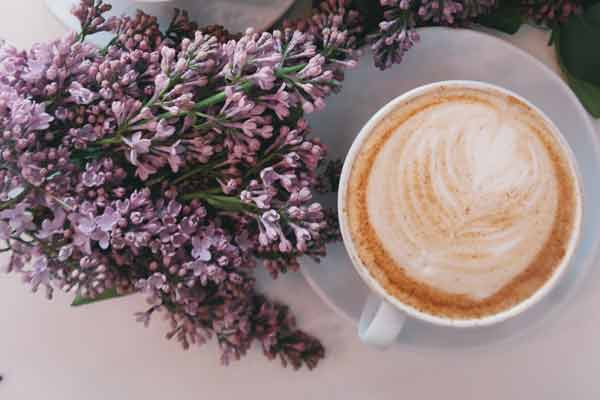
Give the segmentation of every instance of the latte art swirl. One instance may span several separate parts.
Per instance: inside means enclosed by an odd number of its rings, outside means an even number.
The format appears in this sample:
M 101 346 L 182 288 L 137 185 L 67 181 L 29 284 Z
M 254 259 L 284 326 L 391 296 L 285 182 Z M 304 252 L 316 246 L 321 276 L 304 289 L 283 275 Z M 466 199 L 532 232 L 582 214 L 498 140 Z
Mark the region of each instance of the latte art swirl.
M 530 264 L 546 242 L 551 231 L 557 208 L 557 185 L 552 163 L 539 137 L 526 125 L 511 117 L 509 112 L 487 104 L 451 102 L 434 106 L 398 127 L 377 156 L 371 174 L 367 191 L 368 209 L 372 224 L 385 248 L 411 276 L 447 292 L 467 294 L 475 298 L 484 298 L 494 293 Z
M 532 296 L 551 279 L 572 253 L 577 241 L 582 212 L 581 194 L 574 163 L 559 133 L 545 118 L 520 99 L 496 89 L 465 86 L 462 82 L 433 87 L 404 98 L 373 125 L 351 161 L 342 207 L 342 230 L 351 237 L 356 257 L 381 288 L 401 302 L 429 314 L 461 319 L 478 318 L 507 310 Z

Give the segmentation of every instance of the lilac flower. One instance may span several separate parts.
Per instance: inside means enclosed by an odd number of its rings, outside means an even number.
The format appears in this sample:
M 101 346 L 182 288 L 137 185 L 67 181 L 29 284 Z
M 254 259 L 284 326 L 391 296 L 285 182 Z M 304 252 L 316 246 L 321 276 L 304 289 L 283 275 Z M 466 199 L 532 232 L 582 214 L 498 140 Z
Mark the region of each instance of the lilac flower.
M 271 181 L 267 180 L 267 183 L 263 182 L 262 186 L 257 180 L 252 180 L 246 189 L 241 192 L 240 197 L 243 202 L 248 203 L 255 203 L 258 208 L 262 209 L 266 209 L 271 208 L 271 203 L 273 199 L 277 196 L 277 189 L 273 187 L 270 183 Z
M 426 21 L 430 20 L 436 23 L 447 25 L 451 25 L 465 21 L 468 18 L 473 18 L 488 12 L 496 4 L 495 0 L 463 0 L 459 1 L 451 0 L 421 0 L 417 12 L 418 18 Z
M 105 181 L 105 174 L 100 169 L 101 166 L 97 164 L 92 164 L 88 163 L 86 167 L 86 171 L 82 173 L 81 179 L 83 184 L 87 187 L 95 187 L 103 185 Z
M 42 78 L 52 61 L 53 54 L 50 45 L 45 43 L 35 43 L 29 53 L 25 70 L 23 71 L 22 78 L 28 82 L 35 82 Z
M 169 146 L 156 146 L 152 148 L 153 153 L 157 154 L 162 157 L 166 159 L 170 167 L 173 172 L 178 172 L 180 168 L 183 164 L 183 161 L 179 154 L 180 153 L 179 148 L 181 141 L 178 141 Z
M 154 86 L 155 84 L 154 94 L 152 98 L 152 100 L 156 100 L 162 95 L 169 85 L 170 81 L 168 75 L 163 72 L 161 72 L 155 77 Z
M 280 240 L 282 244 L 281 244 L 285 249 L 289 248 L 288 244 L 289 244 L 282 231 L 280 224 L 280 216 L 275 210 L 270 210 L 262 214 L 260 218 L 260 223 L 261 233 L 259 236 L 259 240 L 261 244 L 265 246 L 273 242 Z
M 272 88 L 276 79 L 273 68 L 268 66 L 264 66 L 251 76 L 251 79 L 255 81 L 262 90 L 268 90 Z
M 66 214 L 62 207 L 57 207 L 54 211 L 54 219 L 52 220 L 47 219 L 42 222 L 41 230 L 39 230 L 36 236 L 41 239 L 45 239 L 49 238 L 52 234 L 61 234 L 63 229 L 66 218 Z
M 74 250 L 72 245 L 66 245 L 64 246 L 63 246 L 59 249 L 58 258 L 59 261 L 63 262 L 70 258 L 73 253 L 73 249 Z
M 117 21 L 116 17 L 112 17 L 107 20 L 104 18 L 103 14 L 112 9 L 111 5 L 103 2 L 102 0 L 82 0 L 79 5 L 75 6 L 72 10 L 72 14 L 80 21 L 82 27 L 85 29 L 82 33 L 83 36 L 103 31 L 111 31 L 115 28 Z
M 75 103 L 80 104 L 86 105 L 94 101 L 97 95 L 93 92 L 82 85 L 78 82 L 72 82 L 68 90 L 72 97 Z
M 12 235 L 12 230 L 10 226 L 7 222 L 3 221 L 0 221 L 0 240 L 8 240 Z
M 151 140 L 142 138 L 142 132 L 139 131 L 134 133 L 130 139 L 124 138 L 123 139 L 124 142 L 130 149 L 128 156 L 129 161 L 134 165 L 139 165 L 138 160 L 138 156 L 144 154 L 148 153 L 151 145 Z
M 171 66 L 176 56 L 176 50 L 172 48 L 165 46 L 160 49 L 162 58 L 161 63 L 161 71 L 166 74 L 168 75 L 171 70 Z
M 290 224 L 294 232 L 296 240 L 296 246 L 299 252 L 306 252 L 307 248 L 307 244 L 312 238 L 312 236 L 308 229 L 306 229 L 294 224 Z
M 148 163 L 140 163 L 137 167 L 136 172 L 136 176 L 138 176 L 142 181 L 146 181 L 151 175 L 155 174 L 158 170 L 152 165 Z
M 26 60 L 23 52 L 19 52 L 15 47 L 7 43 L 3 40 L 0 40 L 0 82 L 4 85 L 11 86 L 22 78 L 24 71 Z
M 19 127 L 22 135 L 31 131 L 37 131 L 47 129 L 50 123 L 53 119 L 50 115 L 45 112 L 45 106 L 42 104 L 38 104 L 28 99 L 17 97 L 16 93 L 12 92 L 10 100 L 6 105 L 10 110 L 10 114 L 11 122 L 9 126 L 13 128 Z M 7 92 L 11 92 L 11 88 L 6 88 Z
M 164 275 L 159 273 L 156 273 L 146 280 L 144 284 L 147 289 L 152 290 L 168 290 L 167 280 L 165 276 Z
M 224 51 L 228 58 L 228 61 L 223 68 L 221 74 L 228 80 L 233 80 L 243 74 L 246 68 L 250 66 L 275 66 L 281 59 L 281 55 L 273 51 L 275 43 L 271 34 L 264 32 L 260 34 L 254 32 L 251 28 L 237 41 L 231 41 L 224 45 Z
M 45 256 L 41 256 L 35 260 L 32 266 L 31 271 L 26 274 L 27 278 L 32 287 L 32 291 L 36 292 L 41 284 L 44 286 L 49 287 L 50 283 L 50 272 L 48 268 L 48 260 Z
M 168 125 L 167 121 L 163 119 L 161 119 L 158 123 L 156 127 L 156 133 L 155 137 L 158 139 L 163 140 L 168 138 L 173 135 L 175 131 L 175 127 Z
M 580 15 L 583 11 L 581 1 L 575 0 L 540 1 L 535 0 L 525 0 L 520 3 L 523 9 L 523 13 L 534 23 L 539 25 L 553 28 L 567 21 L 570 15 Z
M 148 327 L 154 310 L 154 308 L 152 308 L 148 311 L 142 312 L 138 312 L 134 314 L 135 317 L 137 322 L 143 323 L 145 327 Z
M 269 167 L 262 170 L 260 174 L 262 182 L 266 186 L 273 186 L 276 182 L 280 182 L 285 189 L 290 192 L 294 190 L 296 186 L 297 182 L 297 175 L 290 173 L 285 173 L 281 174 L 276 172 L 273 167 Z
M 116 101 L 112 102 L 111 106 L 111 110 L 116 120 L 117 126 L 120 126 L 131 118 L 132 123 L 137 121 L 133 118 L 136 114 L 140 117 L 145 117 L 148 112 L 144 113 L 144 109 L 138 114 L 142 106 L 141 102 L 132 99 L 128 99 L 123 101 Z
M 73 244 L 80 249 L 83 253 L 87 254 L 91 254 L 91 237 L 96 229 L 96 225 L 93 217 L 84 215 L 76 214 L 72 214 L 68 216 L 73 226 L 75 233 L 73 240 Z
M 380 22 L 379 31 L 372 35 L 371 40 L 375 64 L 379 69 L 385 69 L 396 63 L 400 63 L 406 51 L 410 49 L 420 38 L 414 29 L 418 22 L 431 22 L 444 25 L 465 25 L 475 18 L 490 12 L 496 5 L 496 0 L 380 0 L 381 4 L 384 8 L 384 21 Z
M 116 225 L 120 219 L 121 215 L 110 207 L 106 207 L 102 215 L 95 218 L 95 222 L 98 228 L 104 232 L 110 232 Z
M 136 317 L 146 324 L 155 310 L 163 309 L 173 328 L 167 334 L 185 347 L 217 337 L 224 363 L 242 357 L 256 340 L 269 358 L 277 357 L 298 368 L 302 363 L 312 368 L 323 355 L 319 342 L 297 329 L 288 310 L 257 294 L 253 268 L 261 264 L 274 275 L 299 269 L 299 256 L 323 257 L 326 240 L 336 238 L 331 215 L 310 203 L 317 180 L 317 167 L 325 157 L 325 146 L 310 137 L 307 123 L 295 112 L 319 110 L 342 83 L 344 70 L 355 65 L 357 34 L 356 16 L 342 0 L 326 2 L 305 29 L 257 33 L 251 30 L 236 38 L 215 27 L 196 32 L 188 18 L 180 12 L 163 36 L 156 18 L 140 12 L 134 17 L 105 18 L 109 6 L 100 0 L 83 0 L 73 11 L 82 24 L 82 32 L 20 52 L 10 46 L 0 45 L 0 174 L 0 236 L 13 251 L 6 269 L 21 274 L 36 287 L 45 286 L 51 295 L 52 287 L 93 299 L 110 289 L 119 294 L 144 291 L 153 307 Z M 109 30 L 116 35 L 105 50 L 83 41 L 87 35 Z
M 227 274 L 225 270 L 216 265 L 212 264 L 208 264 L 198 261 L 191 263 L 190 267 L 195 277 L 199 282 L 202 286 L 206 286 L 212 283 L 220 284 L 227 280 Z
M 31 230 L 35 229 L 35 225 L 33 223 L 33 218 L 32 214 L 28 211 L 29 203 L 23 202 L 19 204 L 14 208 L 5 210 L 0 212 L 0 220 L 5 220 L 9 225 L 12 230 L 14 236 L 20 236 L 24 233 Z
M 290 113 L 289 111 L 290 107 L 290 96 L 286 90 L 286 85 L 282 84 L 276 93 L 272 94 L 264 95 L 260 97 L 260 101 L 268 108 L 273 110 L 278 118 L 282 120 L 288 117 Z
M 383 5 L 388 7 L 385 12 L 385 20 L 379 24 L 380 31 L 371 37 L 375 63 L 378 68 L 383 69 L 389 68 L 392 64 L 401 62 L 405 52 L 411 48 L 420 38 L 414 28 L 416 23 L 414 17 L 408 9 L 407 1 L 387 0 Z
M 200 238 L 198 236 L 194 236 L 192 240 L 192 244 L 193 248 L 191 254 L 193 258 L 202 261 L 210 261 L 212 257 L 209 250 L 213 243 L 208 237 Z
M 6 273 L 10 273 L 14 272 L 19 273 L 23 273 L 24 268 L 27 262 L 31 259 L 31 255 L 23 252 L 19 251 L 19 244 L 13 244 L 12 247 L 14 251 L 11 253 L 10 260 L 5 269 Z M 17 249 L 14 248 L 17 247 Z
M 28 181 L 28 183 L 34 186 L 40 186 L 44 183 L 45 179 L 43 172 L 43 169 L 38 167 L 34 165 L 28 165 L 23 168 L 22 173 L 23 178 Z

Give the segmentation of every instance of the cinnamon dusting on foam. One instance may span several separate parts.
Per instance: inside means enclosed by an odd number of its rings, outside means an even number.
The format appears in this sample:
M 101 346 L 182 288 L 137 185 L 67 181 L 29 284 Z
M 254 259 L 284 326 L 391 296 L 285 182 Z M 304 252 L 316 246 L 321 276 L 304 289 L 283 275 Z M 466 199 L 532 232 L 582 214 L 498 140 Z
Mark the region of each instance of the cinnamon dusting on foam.
M 498 313 L 528 298 L 548 280 L 565 255 L 581 207 L 575 174 L 559 142 L 541 116 L 518 99 L 492 90 L 443 87 L 409 100 L 398 107 L 376 126 L 354 161 L 347 191 L 348 225 L 359 256 L 369 271 L 391 295 L 421 311 L 451 318 L 476 318 Z

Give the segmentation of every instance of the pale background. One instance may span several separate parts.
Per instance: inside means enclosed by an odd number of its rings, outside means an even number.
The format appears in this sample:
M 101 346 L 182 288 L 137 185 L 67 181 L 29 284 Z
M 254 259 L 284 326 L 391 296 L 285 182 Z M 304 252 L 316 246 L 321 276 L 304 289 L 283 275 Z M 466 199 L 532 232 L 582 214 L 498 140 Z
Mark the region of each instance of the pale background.
M 275 284 L 273 294 L 293 307 L 303 328 L 321 338 L 329 354 L 316 371 L 295 372 L 265 360 L 256 348 L 242 361 L 226 368 L 220 366 L 215 343 L 185 353 L 176 344 L 163 340 L 164 328 L 159 322 L 146 329 L 133 322 L 132 313 L 143 308 L 143 298 L 133 297 L 75 310 L 68 308 L 69 299 L 62 297 L 48 303 L 41 295 L 32 295 L 13 277 L 0 276 L 0 372 L 5 378 L 0 384 L 0 400 L 69 400 L 248 399 L 487 399 L 600 399 L 600 338 L 597 334 L 600 323 L 600 271 L 592 270 L 574 300 L 578 307 L 563 308 L 560 322 L 546 324 L 546 329 L 524 337 L 499 352 L 409 352 L 400 344 L 384 352 L 369 349 L 356 339 L 355 328 L 329 310 L 298 275 L 287 276 Z M 49 40 L 65 33 L 62 27 L 45 9 L 41 0 L 0 0 L 0 36 L 20 47 L 28 47 L 35 41 Z M 517 36 L 506 38 L 557 70 L 551 49 L 546 46 L 547 35 L 525 27 Z

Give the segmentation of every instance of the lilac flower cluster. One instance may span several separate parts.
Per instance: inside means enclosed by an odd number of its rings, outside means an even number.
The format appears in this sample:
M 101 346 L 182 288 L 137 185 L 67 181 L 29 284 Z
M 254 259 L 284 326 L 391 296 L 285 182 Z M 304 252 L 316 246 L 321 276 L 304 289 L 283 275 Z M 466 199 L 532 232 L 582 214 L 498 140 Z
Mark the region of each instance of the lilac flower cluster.
M 374 56 L 375 65 L 381 69 L 386 69 L 395 64 L 401 62 L 404 55 L 420 39 L 415 29 L 420 26 L 432 25 L 455 26 L 466 26 L 477 21 L 477 17 L 490 13 L 502 2 L 498 0 L 379 0 L 383 10 L 383 18 L 376 32 L 369 35 Z M 525 16 L 535 24 L 552 28 L 563 23 L 572 15 L 580 14 L 583 9 L 583 2 L 579 0 L 520 0 L 520 6 Z
M 421 21 L 431 21 L 437 24 L 448 25 L 452 25 L 468 23 L 470 19 L 489 12 L 496 4 L 496 0 L 461 0 L 457 1 L 453 0 L 422 0 L 419 5 L 417 13 L 418 17 Z
M 420 39 L 415 29 L 420 26 L 434 25 L 453 26 L 467 26 L 477 21 L 477 17 L 490 13 L 502 2 L 498 0 L 379 0 L 383 11 L 383 19 L 379 24 L 378 29 L 369 36 L 376 66 L 381 69 L 386 69 L 395 64 L 401 62 L 404 55 Z M 535 24 L 553 28 L 563 23 L 572 15 L 580 14 L 583 9 L 583 0 L 522 0 L 516 5 L 520 5 L 524 15 Z
M 99 32 L 110 32 L 114 30 L 118 21 L 117 17 L 111 17 L 107 19 L 104 16 L 105 13 L 111 10 L 111 6 L 105 3 L 101 0 L 82 0 L 79 5 L 75 6 L 71 13 L 80 21 L 84 21 L 84 23 L 81 27 L 80 38 L 82 39 L 89 35 Z
M 372 35 L 371 39 L 375 65 L 382 70 L 401 62 L 406 51 L 413 47 L 415 43 L 419 40 L 419 36 L 415 29 L 416 24 L 415 19 L 415 14 L 411 9 L 411 4 L 410 0 L 381 0 L 381 3 L 384 8 L 384 19 L 379 25 L 379 31 Z
M 418 34 L 415 29 L 417 26 L 432 24 L 437 25 L 456 26 L 467 25 L 477 17 L 491 11 L 497 4 L 497 0 L 380 0 L 384 15 L 384 20 L 380 22 L 378 31 L 371 35 L 371 39 L 375 65 L 381 69 L 387 69 L 392 65 L 401 62 L 405 52 L 415 45 L 419 38 Z
M 34 291 L 44 288 L 50 298 L 56 288 L 87 299 L 139 292 L 147 294 L 149 308 L 136 316 L 146 325 L 157 312 L 165 313 L 173 326 L 168 335 L 186 348 L 215 336 L 220 346 L 224 363 L 241 358 L 257 340 L 268 358 L 280 358 L 285 365 L 314 367 L 325 352 L 317 340 L 298 329 L 288 309 L 256 293 L 253 269 L 262 264 L 274 276 L 298 268 L 299 256 L 323 257 L 326 242 L 339 239 L 334 212 L 312 200 L 314 190 L 326 188 L 317 172 L 327 152 L 324 144 L 312 137 L 303 115 L 324 108 L 325 98 L 339 89 L 345 69 L 356 64 L 356 13 L 346 9 L 343 1 L 325 3 L 321 12 L 303 28 L 260 33 L 249 30 L 237 38 L 216 27 L 200 29 L 179 11 L 164 34 L 155 18 L 140 12 L 134 17 L 104 18 L 111 6 L 100 0 L 82 0 L 73 12 L 81 22 L 82 32 L 22 52 L 4 43 L 0 49 L 0 239 L 4 244 L 0 251 L 11 252 L 7 271 L 22 274 Z M 98 31 L 113 31 L 114 39 L 102 50 L 82 40 Z
M 532 21 L 536 24 L 552 28 L 559 24 L 563 23 L 568 19 L 570 15 L 582 13 L 583 7 L 583 2 L 580 0 L 523 0 L 522 3 L 524 14 Z

